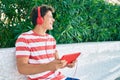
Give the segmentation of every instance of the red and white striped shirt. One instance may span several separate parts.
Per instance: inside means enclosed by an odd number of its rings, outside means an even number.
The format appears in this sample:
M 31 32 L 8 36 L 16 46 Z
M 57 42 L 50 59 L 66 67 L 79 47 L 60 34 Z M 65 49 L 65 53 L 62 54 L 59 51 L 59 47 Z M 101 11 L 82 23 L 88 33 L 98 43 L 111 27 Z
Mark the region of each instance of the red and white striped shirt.
M 24 56 L 29 57 L 29 63 L 31 64 L 35 64 L 48 63 L 53 60 L 55 59 L 54 52 L 55 54 L 56 48 L 56 40 L 51 35 L 47 34 L 43 36 L 44 35 L 39 35 L 35 33 L 31 30 L 31 31 L 26 32 L 20 35 L 17 40 L 16 43 L 16 57 L 19 58 Z M 57 71 L 55 72 L 49 71 L 45 71 L 47 72 L 44 72 L 32 75 L 27 75 L 29 79 L 30 80 L 62 80 L 64 77 L 61 73 Z

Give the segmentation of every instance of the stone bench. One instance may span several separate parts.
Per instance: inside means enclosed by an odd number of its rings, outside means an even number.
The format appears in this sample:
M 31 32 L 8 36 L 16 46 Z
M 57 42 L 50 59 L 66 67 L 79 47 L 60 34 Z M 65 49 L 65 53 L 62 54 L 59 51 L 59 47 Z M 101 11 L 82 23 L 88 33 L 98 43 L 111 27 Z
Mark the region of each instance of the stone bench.
M 84 43 L 66 44 L 61 44 L 57 45 L 57 48 L 59 52 L 60 57 L 65 54 L 69 53 L 78 52 L 78 51 L 82 53 L 80 57 L 79 56 L 78 61 L 76 65 L 77 66 L 72 69 L 66 68 L 61 70 L 61 72 L 67 76 L 76 77 L 81 79 L 82 80 L 105 80 L 114 80 L 113 78 L 119 77 L 117 76 L 120 75 L 120 73 L 118 71 L 120 71 L 120 65 L 116 62 L 119 60 L 118 57 L 120 57 L 119 51 L 120 53 L 120 42 L 118 41 L 114 41 L 116 42 L 90 42 Z M 1 48 L 0 51 L 0 80 L 26 80 L 26 78 L 25 76 L 18 73 L 16 66 L 15 52 L 15 48 L 14 47 L 12 48 Z M 112 62 L 112 60 L 114 60 L 116 61 L 111 64 L 107 64 L 106 62 Z M 102 70 L 106 70 L 106 72 L 101 72 Z M 113 72 L 115 76 L 111 76 Z M 116 65 L 113 68 L 112 64 Z M 107 67 L 109 68 L 107 70 L 106 67 Z M 98 68 L 99 70 L 95 69 Z M 115 55 L 113 54 L 114 52 L 115 54 Z M 110 66 L 112 67 L 108 67 L 108 66 Z M 115 70 L 117 70 L 116 73 Z M 111 79 L 108 78 L 111 77 Z M 104 64 L 106 63 L 107 65 Z

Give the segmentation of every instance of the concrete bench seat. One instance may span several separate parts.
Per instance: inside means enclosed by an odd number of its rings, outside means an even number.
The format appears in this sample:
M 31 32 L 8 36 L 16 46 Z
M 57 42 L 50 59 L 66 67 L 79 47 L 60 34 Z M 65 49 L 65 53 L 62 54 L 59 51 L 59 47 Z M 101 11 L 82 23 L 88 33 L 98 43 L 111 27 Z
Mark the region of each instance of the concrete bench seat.
M 73 77 L 80 78 L 80 80 L 114 80 L 120 77 L 120 43 L 119 41 L 114 41 L 112 42 L 90 42 L 84 43 L 66 44 L 61 44 L 57 45 L 57 48 L 59 52 L 60 57 L 65 54 L 76 52 L 78 52 L 78 51 L 82 53 L 80 57 L 78 58 L 77 63 L 75 67 L 71 69 L 67 68 L 63 69 L 60 69 L 61 72 L 67 76 Z M 11 48 L 0 48 L 0 80 L 26 80 L 26 77 L 23 75 L 19 74 L 19 72 L 17 70 L 16 66 L 15 51 L 15 47 Z

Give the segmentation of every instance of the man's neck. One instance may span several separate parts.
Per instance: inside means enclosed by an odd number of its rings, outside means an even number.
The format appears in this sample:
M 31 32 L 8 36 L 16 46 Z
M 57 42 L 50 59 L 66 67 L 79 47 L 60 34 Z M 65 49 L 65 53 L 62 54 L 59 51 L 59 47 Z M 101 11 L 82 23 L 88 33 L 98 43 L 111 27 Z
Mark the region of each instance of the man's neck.
M 46 35 L 46 29 L 43 28 L 43 26 L 38 25 L 37 24 L 33 30 L 36 34 L 41 35 Z

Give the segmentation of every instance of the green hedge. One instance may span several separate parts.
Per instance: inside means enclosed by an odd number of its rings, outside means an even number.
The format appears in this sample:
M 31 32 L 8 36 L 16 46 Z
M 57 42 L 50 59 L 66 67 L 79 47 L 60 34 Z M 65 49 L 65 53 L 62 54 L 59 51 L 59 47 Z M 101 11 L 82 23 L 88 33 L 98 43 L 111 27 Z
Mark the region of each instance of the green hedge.
M 29 30 L 33 28 L 33 27 L 31 24 L 29 14 L 30 16 L 30 12 L 33 6 L 41 5 L 42 4 L 46 4 L 50 5 L 54 7 L 56 11 L 53 15 L 56 20 L 54 24 L 54 30 L 50 31 L 47 31 L 51 34 L 56 38 L 58 44 L 65 43 L 76 43 L 80 42 L 107 41 L 116 41 L 120 40 L 120 16 L 120 7 L 119 5 L 115 5 L 109 4 L 105 2 L 102 0 L 1 0 L 0 2 L 0 6 L 1 12 L 0 10 L 0 15 L 5 14 L 5 18 L 1 20 L 0 21 L 0 47 L 14 47 L 15 42 L 17 38 L 21 33 Z

